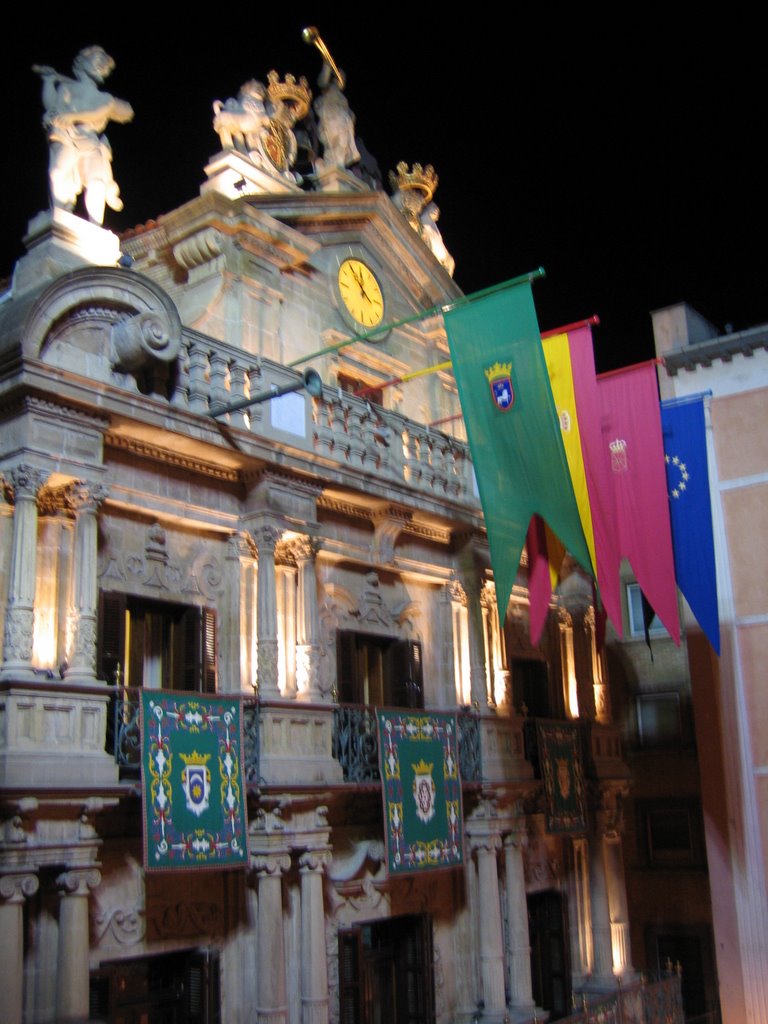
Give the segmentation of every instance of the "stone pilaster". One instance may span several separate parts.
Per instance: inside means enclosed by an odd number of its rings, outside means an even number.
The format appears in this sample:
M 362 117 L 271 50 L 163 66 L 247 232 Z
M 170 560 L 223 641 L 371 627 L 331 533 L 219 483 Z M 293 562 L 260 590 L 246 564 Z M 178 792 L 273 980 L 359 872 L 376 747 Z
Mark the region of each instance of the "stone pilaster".
M 56 1002 L 58 1024 L 87 1020 L 89 1013 L 89 891 L 98 886 L 101 880 L 100 872 L 93 867 L 68 870 L 58 876 L 57 883 L 61 889 L 57 967 Z
M 0 678 L 19 677 L 31 677 L 33 673 L 32 652 L 34 621 L 34 602 L 36 578 L 37 530 L 37 494 L 45 482 L 46 473 L 32 466 L 23 464 L 5 472 L 5 478 L 13 489 L 14 501 L 14 513 L 9 578 L 9 587 L 4 632 L 3 662 Z
M 97 518 L 99 510 L 107 496 L 107 489 L 101 485 L 78 481 L 69 489 L 68 500 L 76 515 L 75 529 L 71 620 L 73 625 L 73 649 L 70 664 L 65 674 L 69 681 L 92 683 L 96 681 L 96 661 L 98 598 L 97 559 Z
M 523 857 L 527 837 L 524 824 L 519 829 L 505 837 L 504 844 L 509 952 L 509 977 L 510 1007 L 515 1014 L 525 1018 L 533 1016 L 534 1004 L 532 993 L 531 956 Z
M 297 646 L 296 650 L 297 664 L 297 682 L 299 694 L 306 699 L 312 701 L 323 700 L 323 695 L 320 686 L 319 664 L 320 650 L 320 637 L 319 614 L 317 596 L 316 556 L 320 546 L 320 541 L 307 536 L 301 538 L 295 543 L 293 548 L 298 570 Z
M 25 898 L 32 896 L 38 889 L 38 877 L 32 873 L 14 873 L 0 876 L 0 953 L 0 989 L 3 1005 L 2 1017 L 6 1024 L 22 1024 L 23 1014 L 23 938 L 23 906 Z
M 258 952 L 257 975 L 258 999 L 256 1010 L 256 1024 L 287 1024 L 288 1011 L 287 1007 L 283 926 L 282 887 L 282 874 L 290 868 L 290 857 L 286 852 L 252 856 L 251 863 L 258 876 Z
M 301 1024 L 328 1024 L 328 991 L 327 954 L 325 938 L 325 918 L 323 900 L 323 871 L 330 858 L 330 850 L 310 850 L 301 855 L 299 862 L 301 885 Z
M 599 804 L 595 816 L 595 823 L 589 837 L 590 883 L 590 899 L 592 908 L 593 972 L 591 983 L 597 986 L 606 982 L 615 984 L 615 975 L 619 975 L 624 981 L 634 978 L 635 973 L 631 963 L 630 937 L 626 889 L 620 834 L 622 819 L 622 807 L 621 792 L 614 787 L 608 787 L 599 793 Z
M 461 582 L 467 598 L 469 658 L 470 666 L 470 683 L 472 704 L 482 712 L 487 711 L 489 704 L 489 695 L 487 689 L 483 612 L 481 604 L 482 578 L 480 572 L 470 570 L 462 573 Z
M 479 938 L 479 954 L 482 994 L 484 1005 L 484 1020 L 502 1021 L 506 1012 L 503 936 L 498 883 L 497 853 L 501 846 L 501 837 L 494 833 L 486 835 L 473 835 L 470 840 L 477 859 L 478 877 L 477 929 Z
M 280 536 L 280 531 L 271 525 L 262 525 L 253 530 L 258 556 L 257 599 L 258 691 L 261 699 L 275 699 L 281 696 L 278 684 L 278 642 L 275 561 L 275 549 Z

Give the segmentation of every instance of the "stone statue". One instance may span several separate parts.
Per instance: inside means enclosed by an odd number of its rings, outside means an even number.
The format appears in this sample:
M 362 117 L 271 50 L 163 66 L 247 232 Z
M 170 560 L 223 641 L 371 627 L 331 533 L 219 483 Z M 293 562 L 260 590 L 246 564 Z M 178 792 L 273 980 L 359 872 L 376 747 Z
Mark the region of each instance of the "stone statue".
M 440 211 L 435 202 L 430 202 L 422 211 L 420 215 L 420 233 L 423 240 L 449 275 L 453 277 L 455 266 L 455 261 L 445 246 L 441 233 L 436 224 Z
M 53 205 L 68 210 L 73 210 L 78 195 L 84 191 L 86 208 L 90 221 L 103 224 L 105 204 L 117 212 L 123 209 L 119 188 L 112 175 L 112 151 L 106 136 L 102 134 L 110 120 L 127 124 L 133 117 L 133 109 L 128 103 L 100 90 L 99 86 L 115 67 L 113 59 L 99 46 L 91 46 L 80 51 L 73 64 L 74 79 L 59 74 L 51 67 L 34 65 L 33 69 L 43 80 L 44 125 L 49 140 L 49 176 Z
M 318 136 L 323 145 L 323 167 L 327 169 L 334 167 L 345 168 L 360 160 L 360 154 L 356 146 L 354 132 L 355 119 L 340 85 L 329 63 L 325 61 L 317 83 L 322 93 L 315 102 L 315 108 L 318 118 Z
M 256 80 L 250 80 L 241 86 L 237 98 L 230 98 L 225 101 L 215 100 L 213 104 L 214 115 L 213 126 L 220 138 L 223 150 L 234 150 L 248 155 L 259 149 L 261 131 L 269 124 L 270 119 L 266 105 L 267 90 L 263 84 Z

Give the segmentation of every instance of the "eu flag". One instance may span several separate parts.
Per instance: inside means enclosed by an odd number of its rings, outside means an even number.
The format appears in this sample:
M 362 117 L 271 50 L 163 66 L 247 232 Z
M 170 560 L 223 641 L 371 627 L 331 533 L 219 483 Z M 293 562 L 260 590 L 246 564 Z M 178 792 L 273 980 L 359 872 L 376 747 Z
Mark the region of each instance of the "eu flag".
M 703 396 L 695 396 L 690 399 L 661 402 L 661 412 L 676 574 L 678 586 L 686 598 L 693 614 L 718 655 L 720 651 L 720 642 L 715 560 L 708 473 Z

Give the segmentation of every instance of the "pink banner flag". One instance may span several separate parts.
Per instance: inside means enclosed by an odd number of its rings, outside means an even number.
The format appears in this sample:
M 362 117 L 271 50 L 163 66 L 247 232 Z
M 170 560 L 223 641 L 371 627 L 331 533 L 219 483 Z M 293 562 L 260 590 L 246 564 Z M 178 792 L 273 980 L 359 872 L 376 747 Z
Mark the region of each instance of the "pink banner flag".
M 622 610 L 619 571 L 620 558 L 617 534 L 613 517 L 613 499 L 610 466 L 605 458 L 600 419 L 600 402 L 595 368 L 591 327 L 582 326 L 568 332 L 571 366 L 594 537 L 597 579 L 603 606 L 617 633 L 622 636 Z
M 596 382 L 600 401 L 603 450 L 613 497 L 613 521 L 619 546 L 618 557 L 627 557 L 641 589 L 674 640 L 679 644 L 680 634 L 677 596 L 668 502 L 665 464 L 655 363 L 646 363 L 606 375 Z M 616 578 L 619 567 L 618 563 L 608 577 Z
M 529 524 L 526 543 L 528 555 L 529 625 L 530 644 L 536 646 L 539 642 L 547 618 L 552 590 L 550 568 L 546 541 L 544 521 L 537 515 L 533 515 Z

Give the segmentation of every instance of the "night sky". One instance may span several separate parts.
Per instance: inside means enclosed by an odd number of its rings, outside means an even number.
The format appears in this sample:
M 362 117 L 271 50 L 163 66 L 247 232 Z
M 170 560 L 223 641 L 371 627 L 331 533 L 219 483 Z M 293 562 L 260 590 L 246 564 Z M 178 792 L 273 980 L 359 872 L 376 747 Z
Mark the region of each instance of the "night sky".
M 108 17 L 73 4 L 71 17 L 43 25 L 43 14 L 28 15 L 0 42 L 0 75 L 5 111 L 0 277 L 9 274 L 29 218 L 48 204 L 46 143 L 41 124 L 40 80 L 29 70 L 34 62 L 68 73 L 79 48 L 98 42 L 115 58 L 118 67 L 104 87 L 135 107 L 134 123 L 107 129 L 125 208 L 120 215 L 107 211 L 106 224 L 117 232 L 157 216 L 197 195 L 207 161 L 220 147 L 211 125 L 211 101 L 235 95 L 243 80 L 265 77 L 270 69 L 306 76 L 313 88 L 321 66 L 320 54 L 301 40 L 301 27 L 314 23 L 347 77 L 347 94 L 360 134 L 386 174 L 401 159 L 433 164 L 441 180 L 435 199 L 441 210 L 440 229 L 457 262 L 456 281 L 468 293 L 544 265 L 548 276 L 533 289 L 543 331 L 596 314 L 602 319 L 594 334 L 598 369 L 611 369 L 653 354 L 649 311 L 685 299 L 723 330 L 728 323 L 736 330 L 768 321 L 765 114 L 767 90 L 759 31 L 721 11 L 718 25 L 698 16 L 687 26 L 650 21 L 648 8 L 617 8 L 610 24 L 580 12 L 565 16 L 549 5 L 511 10 L 502 22 L 483 4 L 469 5 L 462 20 L 439 18 L 440 6 L 399 5 L 378 13 L 374 5 L 282 5 L 280 14 L 264 14 L 265 4 L 208 4 L 205 20 L 156 13 L 163 5 L 116 4 Z

